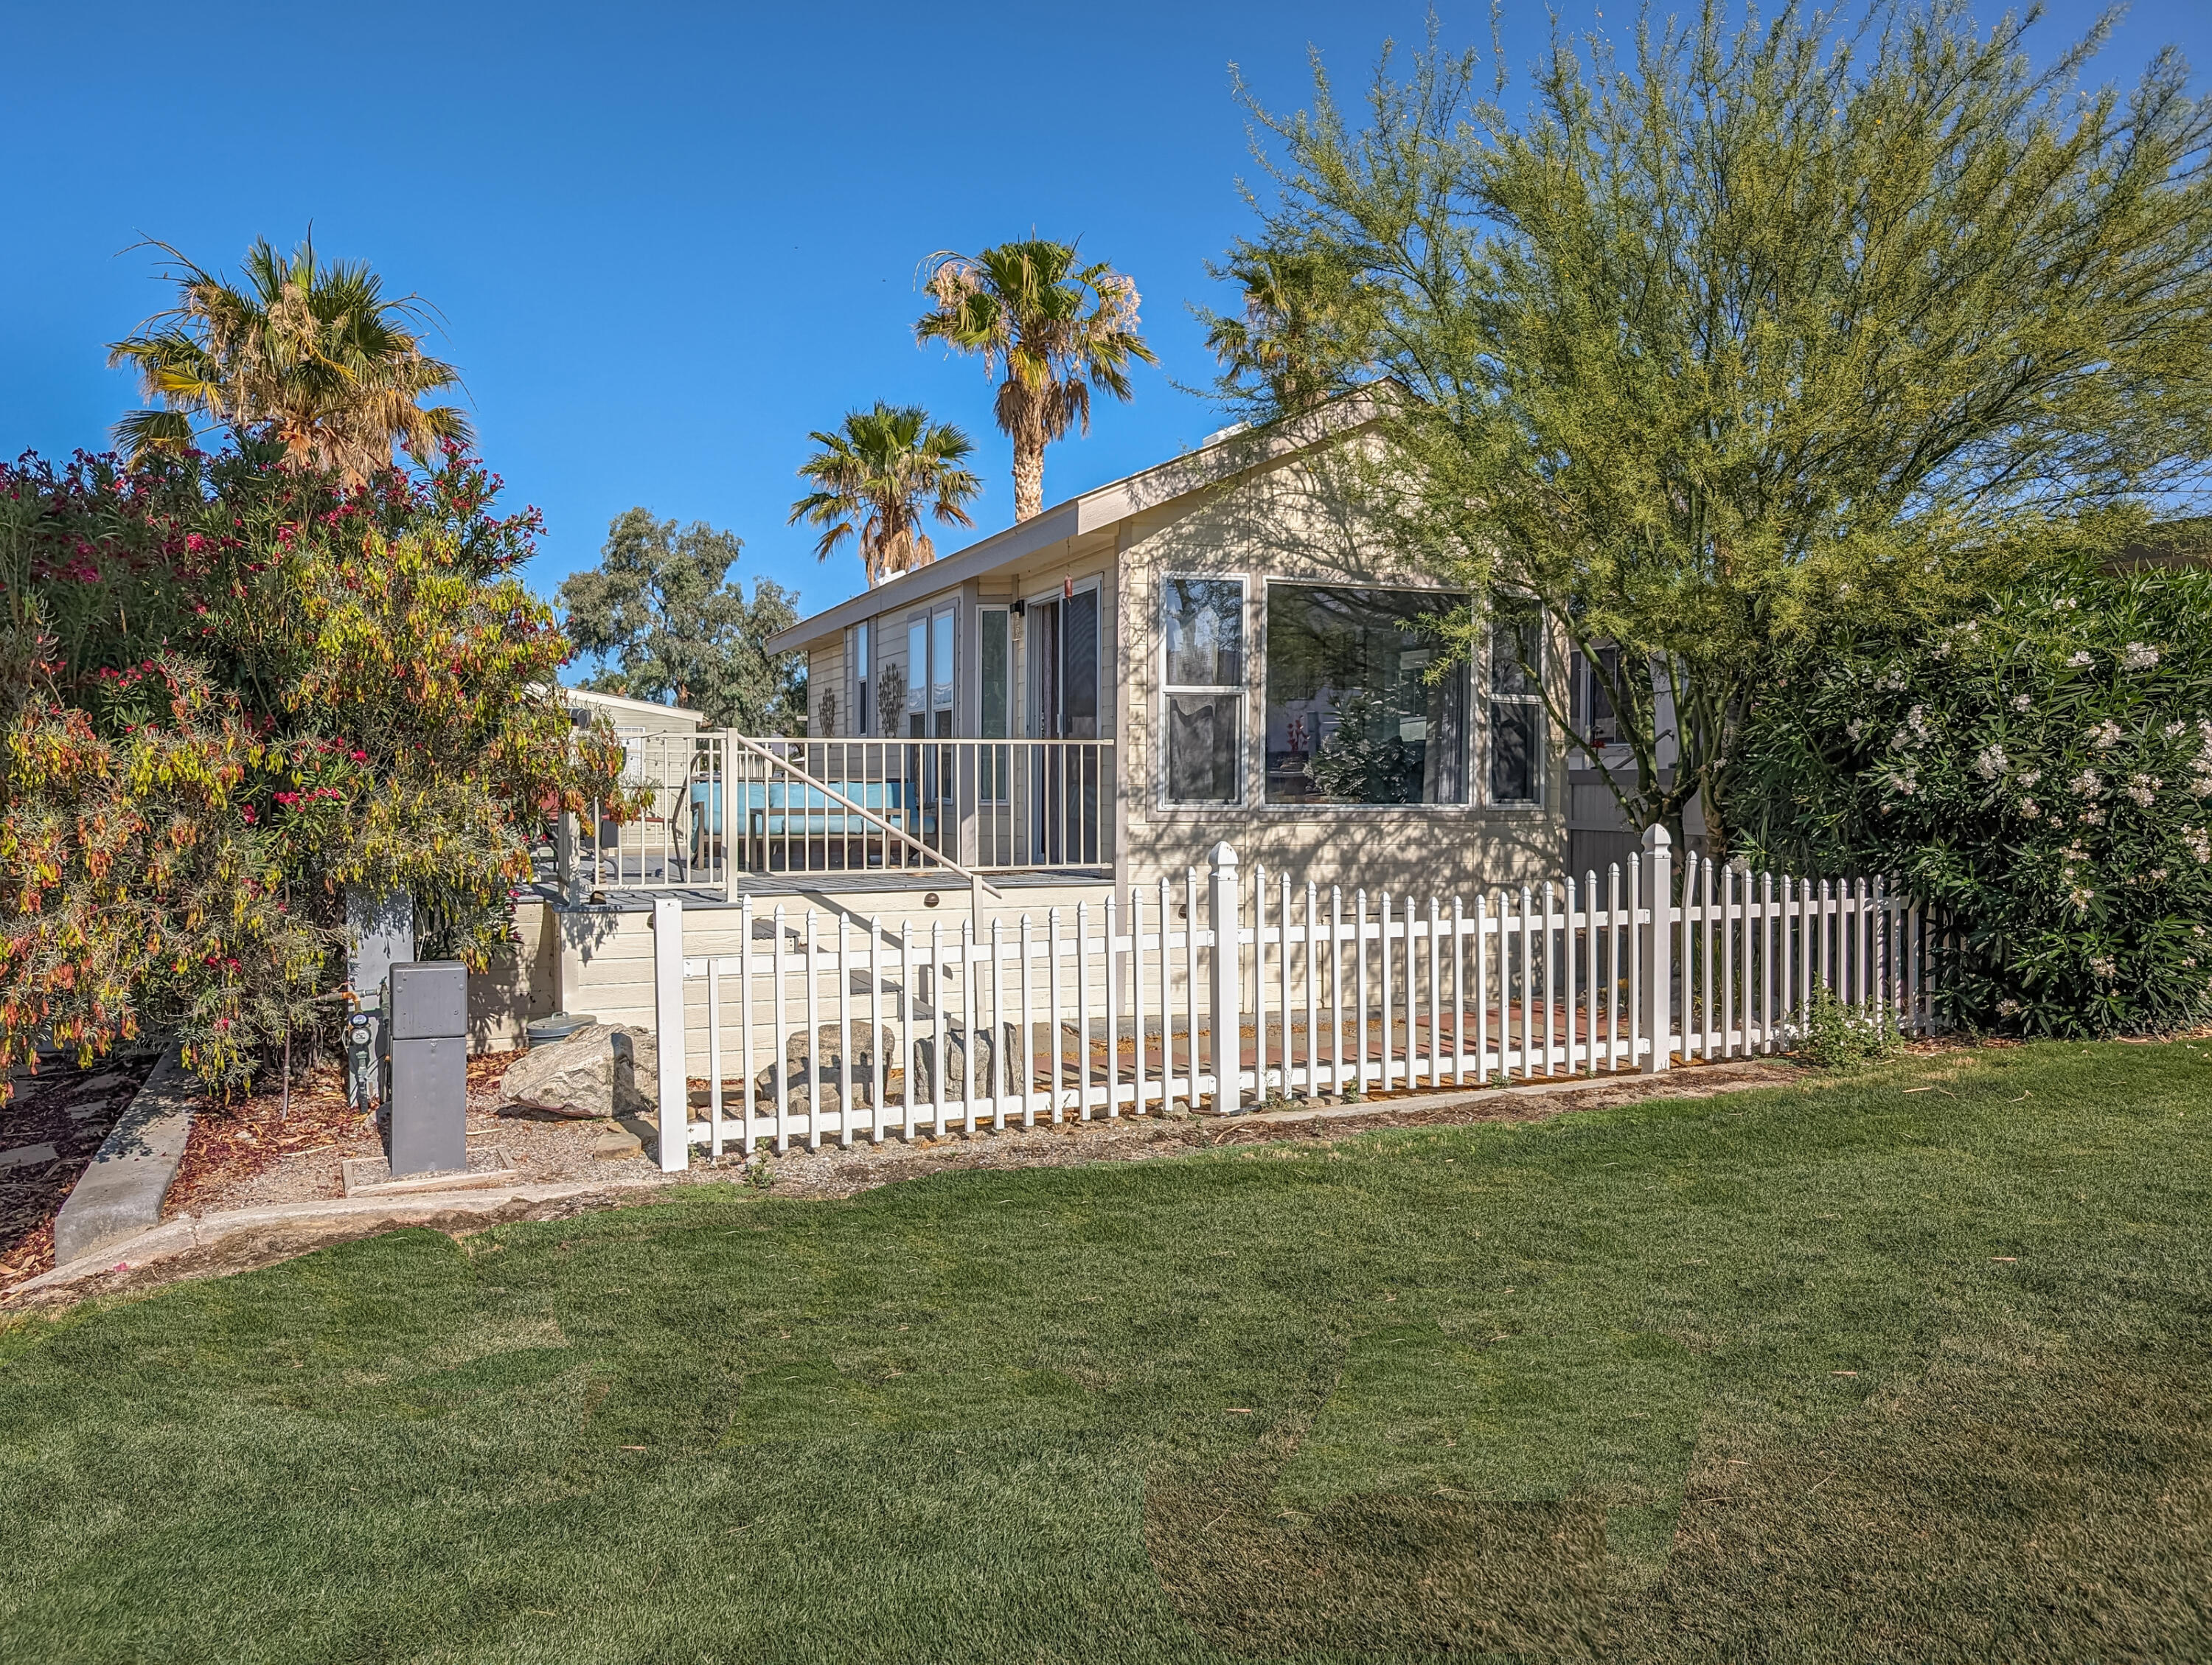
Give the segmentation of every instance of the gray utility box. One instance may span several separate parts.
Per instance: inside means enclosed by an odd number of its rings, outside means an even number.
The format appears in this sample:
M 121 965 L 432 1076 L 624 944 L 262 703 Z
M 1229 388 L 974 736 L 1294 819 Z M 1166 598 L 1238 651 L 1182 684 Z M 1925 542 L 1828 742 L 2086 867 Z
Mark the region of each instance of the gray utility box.
M 389 1036 L 389 1170 L 392 1177 L 430 1172 L 461 1170 L 466 1167 L 465 1125 L 467 1041 L 467 969 L 459 962 L 410 962 L 391 966 L 384 1002 Z

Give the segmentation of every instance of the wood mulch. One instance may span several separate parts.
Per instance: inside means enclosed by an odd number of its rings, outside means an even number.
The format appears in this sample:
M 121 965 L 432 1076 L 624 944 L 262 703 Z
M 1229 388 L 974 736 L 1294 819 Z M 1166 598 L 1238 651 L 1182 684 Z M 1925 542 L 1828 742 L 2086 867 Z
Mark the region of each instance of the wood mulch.
M 183 1163 L 164 1206 L 165 1219 L 242 1208 L 331 1200 L 343 1195 L 343 1160 L 380 1155 L 384 1151 L 382 1125 L 353 1111 L 344 1101 L 341 1071 L 333 1064 L 295 1077 L 288 1115 L 279 1091 L 262 1092 L 234 1106 L 207 1109 L 198 1114 Z M 468 1136 L 472 1151 L 488 1141 L 505 1152 L 520 1182 L 540 1183 L 635 1176 L 655 1170 L 641 1156 L 608 1162 L 592 1151 L 606 1124 L 543 1118 L 498 1103 L 498 1083 L 520 1054 L 510 1052 L 477 1055 L 468 1061 Z
M 297 1169 L 298 1159 L 323 1154 L 329 1183 L 313 1189 L 337 1194 L 340 1159 L 381 1152 L 381 1119 L 363 1116 L 345 1100 L 342 1067 L 332 1062 L 303 1073 L 293 1079 L 289 1107 L 281 1089 L 259 1093 L 229 1107 L 204 1107 L 198 1114 L 179 1170 L 164 1204 L 164 1218 L 173 1218 L 229 1206 L 258 1178 L 265 1178 L 280 1168 Z M 495 1053 L 470 1059 L 467 1069 L 471 1102 L 493 1091 L 515 1055 Z
M 0 1109 L 0 1164 L 15 1153 L 52 1149 L 53 1156 L 32 1161 L 17 1160 L 0 1168 L 0 1292 L 52 1268 L 53 1263 L 53 1220 L 70 1192 L 159 1060 L 158 1047 L 133 1047 L 82 1067 L 62 1057 L 46 1055 L 36 1072 L 21 1067 L 10 1075 L 11 1097 Z

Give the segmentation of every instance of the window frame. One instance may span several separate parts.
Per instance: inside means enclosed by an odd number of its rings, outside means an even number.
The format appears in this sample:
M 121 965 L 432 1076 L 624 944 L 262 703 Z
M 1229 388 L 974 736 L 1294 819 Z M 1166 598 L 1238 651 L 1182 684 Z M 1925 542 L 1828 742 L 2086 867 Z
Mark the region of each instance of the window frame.
M 1494 598 L 1483 637 L 1479 694 L 1481 702 L 1480 804 L 1488 810 L 1512 812 L 1540 812 L 1548 806 L 1550 787 L 1550 714 L 1545 702 L 1544 684 L 1551 671 L 1552 645 L 1543 609 L 1533 598 L 1510 598 L 1510 607 L 1534 623 L 1537 659 L 1533 668 L 1533 686 L 1526 692 L 1502 694 L 1496 688 L 1497 641 L 1502 598 Z M 1497 736 L 1496 708 L 1500 705 L 1529 708 L 1535 711 L 1535 740 L 1531 757 L 1532 795 L 1526 798 L 1500 799 L 1494 789 Z
M 1473 662 L 1465 666 L 1467 704 L 1462 762 L 1468 779 L 1464 798 L 1455 802 L 1298 804 L 1267 800 L 1264 783 L 1255 807 L 1262 813 L 1288 817 L 1399 815 L 1462 816 L 1483 813 L 1490 808 L 1484 788 L 1476 786 L 1476 771 L 1487 782 L 1486 720 L 1478 727 L 1475 711 L 1482 692 Z M 1265 574 L 1261 578 L 1261 592 L 1257 667 L 1247 673 L 1257 679 L 1263 722 L 1260 747 L 1261 775 L 1265 775 L 1265 722 L 1268 604 L 1267 593 L 1278 585 L 1297 587 L 1432 594 L 1442 599 L 1467 601 L 1474 593 L 1469 590 L 1407 581 Z M 1516 803 L 1504 807 L 1523 810 L 1527 805 Z
M 852 737 L 868 738 L 873 714 L 869 699 L 872 685 L 872 621 L 864 620 L 847 628 L 845 647 L 848 718 L 848 727 Z
M 1185 813 L 1239 811 L 1249 807 L 1249 711 L 1257 635 L 1252 613 L 1254 576 L 1247 573 L 1167 572 L 1158 574 L 1153 605 L 1156 690 L 1155 710 L 1157 741 L 1153 747 L 1156 804 L 1161 810 Z M 1168 679 L 1169 640 L 1164 606 L 1170 586 L 1190 583 L 1224 583 L 1237 586 L 1240 660 L 1243 679 L 1238 684 L 1170 684 Z M 1172 796 L 1169 753 L 1170 697 L 1193 694 L 1216 696 L 1234 696 L 1237 700 L 1237 733 L 1233 744 L 1234 793 L 1227 799 L 1182 799 Z

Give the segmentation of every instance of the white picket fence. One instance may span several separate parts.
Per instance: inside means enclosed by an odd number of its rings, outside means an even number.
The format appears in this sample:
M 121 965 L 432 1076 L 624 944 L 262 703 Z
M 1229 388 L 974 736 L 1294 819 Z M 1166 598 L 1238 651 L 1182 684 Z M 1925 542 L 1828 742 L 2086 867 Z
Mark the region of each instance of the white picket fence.
M 1927 921 L 1873 881 L 1814 881 L 1749 873 L 1691 856 L 1677 887 L 1665 830 L 1655 828 L 1625 870 L 1449 902 L 1328 890 L 1260 871 L 1242 880 L 1235 852 L 1218 846 L 1209 873 L 1008 923 L 881 922 L 814 908 L 741 909 L 740 954 L 686 957 L 681 899 L 655 900 L 658 1090 L 661 1126 L 688 1125 L 689 1138 L 660 1141 L 662 1167 L 682 1170 L 698 1144 L 713 1154 L 963 1131 L 1162 1111 L 1176 1102 L 1228 1115 L 1258 1102 L 1420 1091 L 1632 1071 L 1771 1053 L 1789 1043 L 1818 987 L 1924 1031 Z

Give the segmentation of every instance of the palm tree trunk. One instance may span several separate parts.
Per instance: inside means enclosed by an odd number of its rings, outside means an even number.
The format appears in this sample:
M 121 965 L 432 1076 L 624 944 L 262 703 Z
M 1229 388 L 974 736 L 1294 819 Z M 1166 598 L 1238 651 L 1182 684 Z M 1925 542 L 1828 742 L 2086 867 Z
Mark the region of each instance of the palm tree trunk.
M 1015 499 L 1015 519 L 1018 523 L 1040 513 L 1042 505 L 1042 484 L 1044 447 L 1042 438 L 1026 441 L 1017 437 L 1014 452 L 1013 473 Z

